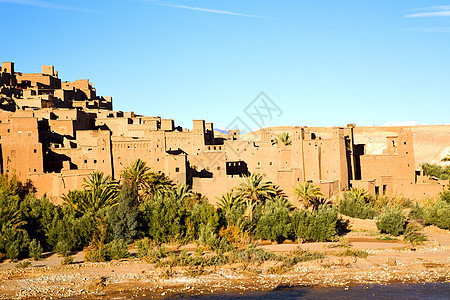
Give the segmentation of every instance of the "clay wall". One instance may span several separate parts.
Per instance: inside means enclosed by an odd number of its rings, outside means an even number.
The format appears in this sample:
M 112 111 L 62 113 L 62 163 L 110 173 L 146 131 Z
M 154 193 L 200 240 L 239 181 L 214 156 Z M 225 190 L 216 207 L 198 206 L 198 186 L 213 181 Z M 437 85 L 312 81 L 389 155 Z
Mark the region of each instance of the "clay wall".
M 15 173 L 21 181 L 25 181 L 28 177 L 30 173 L 43 173 L 43 157 L 42 146 L 39 142 L 37 118 L 18 118 L 12 117 L 10 123 L 0 123 L 0 139 L 1 149 L 2 167 L 1 169 L 2 173 Z

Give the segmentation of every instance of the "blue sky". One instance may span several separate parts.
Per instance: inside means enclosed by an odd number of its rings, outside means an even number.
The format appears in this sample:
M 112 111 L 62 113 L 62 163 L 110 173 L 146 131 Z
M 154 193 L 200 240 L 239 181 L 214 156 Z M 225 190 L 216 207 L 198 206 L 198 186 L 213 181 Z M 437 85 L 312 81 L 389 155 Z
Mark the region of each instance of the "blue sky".
M 431 124 L 450 124 L 450 1 L 381 0 L 304 1 L 300 0 L 186 0 L 152 1 L 131 0 L 109 1 L 0 0 L 0 8 L 3 26 L 0 61 L 15 61 L 17 72 L 39 72 L 42 64 L 54 64 L 63 80 L 71 81 L 88 77 L 96 86 L 98 94 L 114 96 L 114 109 L 174 119 L 179 126 L 192 127 L 192 118 L 213 121 L 216 127 L 226 127 L 236 116 L 253 126 L 242 111 L 263 90 L 283 112 L 264 125 L 333 126 L 355 123 L 359 125 L 379 125 L 392 121 L 415 121 Z

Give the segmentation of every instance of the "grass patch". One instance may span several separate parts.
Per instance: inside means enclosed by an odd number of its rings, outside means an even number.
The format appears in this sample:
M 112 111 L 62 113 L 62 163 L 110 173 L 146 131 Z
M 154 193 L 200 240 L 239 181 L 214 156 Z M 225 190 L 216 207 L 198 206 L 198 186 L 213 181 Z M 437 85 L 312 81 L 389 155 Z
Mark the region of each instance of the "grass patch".
M 347 248 L 347 249 L 340 251 L 333 251 L 328 253 L 330 254 L 339 257 L 349 257 L 347 256 L 362 258 L 367 258 L 369 254 L 367 251 L 362 250 L 358 250 Z
M 26 268 L 31 266 L 32 265 L 30 261 L 25 261 L 18 263 L 16 266 L 16 268 Z

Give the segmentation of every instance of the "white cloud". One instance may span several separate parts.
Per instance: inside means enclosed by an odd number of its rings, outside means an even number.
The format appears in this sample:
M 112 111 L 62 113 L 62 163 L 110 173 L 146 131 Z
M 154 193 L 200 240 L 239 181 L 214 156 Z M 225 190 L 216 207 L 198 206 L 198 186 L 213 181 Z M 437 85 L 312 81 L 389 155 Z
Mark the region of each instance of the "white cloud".
M 430 17 L 449 17 L 450 15 L 450 5 L 443 5 L 439 6 L 435 6 L 424 8 L 419 9 L 415 9 L 415 11 L 423 11 L 421 12 L 406 15 L 405 17 L 411 18 Z
M 185 9 L 210 13 L 221 14 L 237 16 L 245 17 L 258 18 L 263 18 L 265 17 L 261 16 L 246 14 L 228 11 L 212 9 L 196 7 L 184 5 L 180 5 L 167 2 L 158 1 L 150 0 L 145 1 L 153 4 L 157 5 L 175 8 Z

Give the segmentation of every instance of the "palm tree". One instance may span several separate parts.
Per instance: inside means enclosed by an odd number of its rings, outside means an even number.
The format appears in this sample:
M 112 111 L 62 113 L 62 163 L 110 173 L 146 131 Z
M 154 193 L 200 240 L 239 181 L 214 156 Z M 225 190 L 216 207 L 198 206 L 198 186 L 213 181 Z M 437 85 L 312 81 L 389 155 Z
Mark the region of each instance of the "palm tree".
M 280 132 L 277 137 L 271 139 L 271 142 L 274 146 L 279 144 L 279 142 L 280 142 L 286 146 L 292 145 L 292 140 L 290 134 L 287 132 Z
M 292 145 L 292 140 L 290 134 L 287 132 L 281 132 L 278 136 L 279 140 L 286 146 Z
M 187 199 L 188 200 L 194 196 L 194 195 L 190 187 L 185 184 L 180 184 L 182 185 L 177 185 L 175 189 L 174 190 L 175 195 L 180 202 L 183 203 L 187 203 Z
M 294 211 L 295 209 L 295 207 L 286 197 L 282 196 L 277 196 L 270 200 L 273 201 L 276 205 L 281 206 L 286 208 L 290 211 Z
M 324 197 L 324 195 L 321 191 L 320 188 L 309 181 L 305 181 L 305 182 L 297 184 L 294 188 L 294 189 L 293 193 L 297 195 L 297 197 L 301 199 L 302 204 L 307 208 L 313 205 L 313 198 L 317 198 Z
M 123 170 L 121 176 L 122 174 L 123 179 L 128 182 L 131 186 L 135 186 L 140 190 L 141 190 L 145 183 L 150 180 L 151 175 L 152 177 L 152 172 L 150 172 L 150 167 L 147 166 L 145 162 L 140 159 L 137 159 L 133 164 L 128 166 Z
M 69 191 L 67 195 L 63 194 L 61 198 L 67 205 L 71 207 L 77 211 L 81 210 L 82 203 L 84 203 L 85 194 L 85 190 L 72 190 L 74 191 Z
M 242 198 L 246 202 L 247 208 L 247 213 L 252 221 L 253 212 L 254 208 L 258 202 L 265 202 L 265 200 L 276 196 L 276 191 L 271 181 L 263 181 L 263 176 L 255 173 L 248 176 L 244 176 L 244 180 L 236 189 L 236 194 Z
M 443 162 L 449 162 L 450 160 L 450 152 L 447 152 L 445 156 L 440 160 Z
M 171 180 L 163 173 L 158 173 L 152 172 L 150 177 L 148 181 L 145 182 L 143 186 L 142 193 L 144 199 L 149 199 L 155 196 L 158 192 L 162 192 L 163 193 L 169 191 L 173 189 L 173 184 Z
M 84 191 L 72 191 L 67 194 L 69 195 L 63 195 L 62 199 L 70 206 L 79 211 L 84 213 L 89 211 L 92 212 L 97 212 L 103 208 L 116 205 L 118 200 L 118 183 L 112 180 L 110 175 L 105 176 L 103 172 L 94 172 L 84 180 Z
M 217 204 L 220 209 L 225 212 L 229 211 L 235 207 L 236 207 L 243 204 L 243 198 L 238 195 L 231 193 L 224 193 L 226 194 L 222 194 L 221 198 L 215 197 L 219 200 Z
M 318 210 L 321 205 L 329 204 L 330 203 L 329 199 L 322 197 L 314 197 L 309 200 L 310 208 L 311 206 L 313 210 Z
M 351 188 L 351 190 L 350 192 L 354 200 L 361 201 L 366 201 L 369 197 L 369 195 L 367 191 L 361 188 Z

